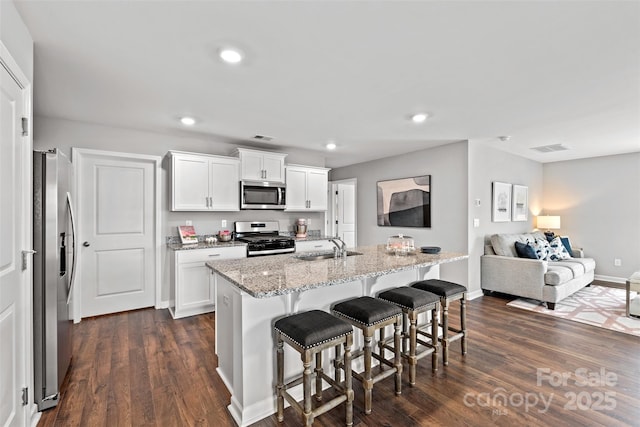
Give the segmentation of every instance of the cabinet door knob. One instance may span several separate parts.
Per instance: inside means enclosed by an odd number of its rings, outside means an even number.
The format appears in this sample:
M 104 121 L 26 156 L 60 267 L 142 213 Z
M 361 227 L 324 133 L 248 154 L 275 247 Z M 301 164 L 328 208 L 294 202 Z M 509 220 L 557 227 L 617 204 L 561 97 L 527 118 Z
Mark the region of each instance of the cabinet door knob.
M 84 247 L 89 247 L 90 245 L 91 244 L 87 241 L 86 240 L 83 244 Z

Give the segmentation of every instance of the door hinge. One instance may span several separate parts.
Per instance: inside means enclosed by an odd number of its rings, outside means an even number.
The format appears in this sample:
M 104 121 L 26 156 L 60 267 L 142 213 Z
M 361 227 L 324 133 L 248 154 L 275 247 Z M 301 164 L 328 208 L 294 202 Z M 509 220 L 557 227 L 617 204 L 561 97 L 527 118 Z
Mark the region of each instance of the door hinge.
M 22 271 L 26 270 L 28 266 L 28 256 L 31 255 L 38 253 L 34 250 L 24 250 L 20 253 L 22 253 Z
M 338 190 L 336 190 L 335 193 L 337 196 L 339 194 Z
M 22 405 L 24 406 L 28 405 L 29 399 L 28 391 L 28 387 L 24 387 L 26 388 L 22 388 Z
M 23 117 L 22 120 L 22 136 L 28 136 L 29 134 L 29 130 L 28 132 L 29 126 L 29 119 L 25 117 Z

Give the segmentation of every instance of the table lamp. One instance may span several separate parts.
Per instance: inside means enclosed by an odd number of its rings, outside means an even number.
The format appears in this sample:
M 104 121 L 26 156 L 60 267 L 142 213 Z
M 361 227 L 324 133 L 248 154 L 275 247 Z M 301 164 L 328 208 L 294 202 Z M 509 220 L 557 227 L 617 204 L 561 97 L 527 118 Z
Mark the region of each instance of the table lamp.
M 552 229 L 560 229 L 561 225 L 561 220 L 560 216 L 544 215 L 537 217 L 537 225 L 538 229 L 545 229 L 544 233 L 548 240 L 552 240 L 555 235 Z

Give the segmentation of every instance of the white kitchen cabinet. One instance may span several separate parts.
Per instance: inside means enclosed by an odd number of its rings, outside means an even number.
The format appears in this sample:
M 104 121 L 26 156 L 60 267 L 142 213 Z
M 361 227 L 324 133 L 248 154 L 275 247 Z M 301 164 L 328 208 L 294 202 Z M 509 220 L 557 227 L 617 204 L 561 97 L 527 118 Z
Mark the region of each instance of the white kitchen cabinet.
M 216 294 L 215 277 L 205 263 L 212 260 L 246 258 L 246 245 L 215 248 L 178 250 L 172 251 L 171 275 L 172 280 L 169 309 L 173 319 L 214 311 Z
M 327 239 L 321 240 L 312 240 L 296 241 L 296 252 L 319 252 L 332 251 L 336 247 L 331 241 Z
M 170 152 L 171 158 L 171 211 L 239 211 L 239 162 L 238 158 L 179 152 Z
M 286 170 L 286 210 L 291 211 L 326 211 L 328 198 L 328 173 L 329 169 L 324 168 L 296 165 L 287 165 Z
M 285 182 L 285 168 L 284 163 L 286 154 L 238 148 L 236 151 L 238 153 L 240 161 L 240 179 L 243 180 Z

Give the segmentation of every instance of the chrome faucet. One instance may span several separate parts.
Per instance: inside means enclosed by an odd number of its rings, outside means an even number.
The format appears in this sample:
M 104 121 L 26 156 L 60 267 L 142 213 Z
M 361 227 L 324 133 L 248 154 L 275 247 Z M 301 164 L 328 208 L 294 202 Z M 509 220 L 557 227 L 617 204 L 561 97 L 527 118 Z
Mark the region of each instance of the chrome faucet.
M 335 249 L 334 247 L 334 255 L 336 258 L 339 257 L 346 257 L 347 255 L 347 247 L 345 242 L 343 241 L 338 237 L 337 237 L 330 240 L 336 247 Z

